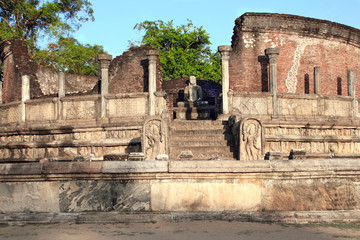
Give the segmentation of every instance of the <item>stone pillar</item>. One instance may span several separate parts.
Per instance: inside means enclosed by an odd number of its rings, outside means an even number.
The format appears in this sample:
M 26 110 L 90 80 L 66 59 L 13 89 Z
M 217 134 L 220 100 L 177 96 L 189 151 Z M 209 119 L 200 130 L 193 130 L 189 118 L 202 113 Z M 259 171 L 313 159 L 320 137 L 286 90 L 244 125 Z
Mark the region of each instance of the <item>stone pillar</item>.
M 351 98 L 352 96 L 352 111 L 351 115 L 354 117 L 357 117 L 358 113 L 358 103 L 356 95 L 355 75 L 355 71 L 351 70 L 349 70 L 348 73 L 348 94 Z
M 266 56 L 260 56 L 259 55 L 258 60 L 261 66 L 261 72 L 262 88 L 262 92 L 269 92 L 269 85 L 268 72 L 269 58 Z
M 23 122 L 25 122 L 26 118 L 26 109 L 25 102 L 30 99 L 30 76 L 28 75 L 24 75 L 22 76 L 22 80 L 21 103 L 21 116 L 20 114 L 21 119 L 19 119 Z
M 218 49 L 221 55 L 222 77 L 222 113 L 225 114 L 229 114 L 229 101 L 228 97 L 229 87 L 229 60 L 230 58 L 231 46 L 227 45 L 223 45 L 225 46 L 219 46 Z
M 269 48 L 265 50 L 265 52 L 269 59 L 269 83 L 270 91 L 272 92 L 273 96 L 273 103 L 272 101 L 273 109 L 273 114 L 278 116 L 279 112 L 278 102 L 277 95 L 278 91 L 277 80 L 277 57 L 280 53 L 280 49 L 278 48 Z
M 0 81 L 0 104 L 4 103 L 3 102 L 3 81 Z
M 108 93 L 108 89 L 109 85 L 108 80 L 108 71 L 110 63 L 112 59 L 112 55 L 106 54 L 99 54 L 98 57 L 99 62 L 100 60 L 101 66 L 101 118 L 105 118 L 106 116 L 106 104 L 105 95 L 109 94 Z
M 314 94 L 321 94 L 320 76 L 320 67 L 314 67 Z
M 62 119 L 63 113 L 62 115 L 63 109 L 63 102 L 61 100 L 62 97 L 65 97 L 65 73 L 63 72 L 59 72 L 58 75 L 58 119 Z
M 148 82 L 149 104 L 149 115 L 155 115 L 156 113 L 155 109 L 156 107 L 156 100 L 155 96 L 156 88 L 156 79 L 157 81 L 156 74 L 156 70 L 157 60 L 159 55 L 159 51 L 155 50 L 149 50 L 148 55 L 147 53 L 148 59 L 148 71 L 149 73 L 148 78 Z

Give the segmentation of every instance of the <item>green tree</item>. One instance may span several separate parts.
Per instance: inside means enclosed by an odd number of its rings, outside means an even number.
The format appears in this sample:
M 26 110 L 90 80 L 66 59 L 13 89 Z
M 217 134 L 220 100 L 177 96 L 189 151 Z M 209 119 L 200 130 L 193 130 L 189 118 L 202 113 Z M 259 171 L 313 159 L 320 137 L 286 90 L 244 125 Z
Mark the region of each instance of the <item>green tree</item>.
M 90 20 L 94 20 L 91 4 L 88 0 L 53 0 L 49 1 L 41 0 L 0 0 L 0 40 L 9 39 L 17 39 L 26 40 L 30 47 L 30 52 L 33 53 L 39 38 L 46 36 L 51 37 L 57 37 L 66 35 L 78 29 L 82 23 Z
M 46 49 L 42 50 L 36 52 L 34 59 L 37 61 L 42 63 L 43 65 L 51 67 L 57 70 L 72 73 L 96 76 L 100 76 L 100 63 L 96 58 L 98 54 L 105 53 L 103 47 L 99 45 L 91 45 L 87 44 L 83 45 L 77 40 L 73 38 L 59 38 L 56 43 L 50 43 Z
M 200 79 L 212 80 L 217 82 L 221 82 L 221 76 L 220 55 L 217 53 L 212 53 L 210 47 L 211 44 L 209 34 L 201 27 L 199 28 L 193 25 L 190 20 L 186 25 L 174 26 L 173 21 L 165 22 L 160 20 L 156 21 L 145 21 L 135 25 L 134 29 L 141 31 L 145 31 L 145 33 L 140 44 L 147 46 L 151 46 L 160 51 L 160 61 L 162 68 L 162 72 L 165 80 L 175 79 L 176 78 L 185 77 L 193 75 Z

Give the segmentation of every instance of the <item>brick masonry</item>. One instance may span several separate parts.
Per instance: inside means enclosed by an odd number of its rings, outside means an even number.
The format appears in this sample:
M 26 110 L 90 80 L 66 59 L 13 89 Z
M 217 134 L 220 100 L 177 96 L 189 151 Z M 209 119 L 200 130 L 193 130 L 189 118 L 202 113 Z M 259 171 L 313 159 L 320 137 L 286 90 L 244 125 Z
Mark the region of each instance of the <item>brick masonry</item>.
M 356 76 L 360 76 L 358 57 L 360 53 L 360 30 L 336 23 L 320 20 L 296 16 L 280 14 L 254 13 L 247 13 L 235 20 L 234 34 L 232 38 L 232 49 L 230 61 L 230 88 L 236 91 L 257 92 L 266 91 L 267 87 L 262 79 L 265 75 L 258 58 L 264 56 L 266 48 L 280 48 L 280 54 L 277 59 L 278 79 L 278 92 L 283 93 L 295 93 L 304 94 L 306 82 L 309 81 L 309 94 L 314 93 L 314 67 L 319 66 L 321 70 L 321 94 L 338 95 L 340 90 L 338 86 L 339 79 L 341 79 L 341 95 L 348 95 L 347 78 L 348 70 L 354 70 Z M 359 90 L 360 81 L 356 81 L 356 86 Z M 356 95 L 360 97 L 360 93 L 358 90 Z
M 153 48 L 143 46 L 141 47 L 134 47 L 129 49 L 129 51 L 125 52 L 120 56 L 118 56 L 112 60 L 109 69 L 109 93 L 115 94 L 120 93 L 148 92 L 148 59 L 147 54 L 149 50 Z M 160 63 L 158 59 L 157 66 L 157 91 L 162 91 L 162 76 L 161 72 Z

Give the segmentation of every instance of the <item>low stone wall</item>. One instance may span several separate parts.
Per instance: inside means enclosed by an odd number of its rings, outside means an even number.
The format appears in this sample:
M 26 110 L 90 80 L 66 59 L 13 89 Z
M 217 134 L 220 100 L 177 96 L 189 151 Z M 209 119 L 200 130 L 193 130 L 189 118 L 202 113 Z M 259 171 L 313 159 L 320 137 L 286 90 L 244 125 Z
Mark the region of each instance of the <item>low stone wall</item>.
M 100 118 L 100 104 L 101 96 L 97 94 L 96 95 L 74 96 L 69 96 L 57 98 L 47 98 L 33 99 L 25 101 L 25 109 L 22 108 L 21 102 L 16 102 L 0 105 L 0 124 L 21 123 L 24 115 L 25 122 L 40 122 L 66 120 L 81 120 L 86 119 L 96 121 L 96 119 Z M 148 93 L 131 93 L 129 94 L 109 94 L 105 96 L 106 106 L 107 106 L 106 111 L 105 118 L 123 118 L 135 116 L 140 117 L 145 117 L 148 113 Z M 160 115 L 162 112 L 166 111 L 166 101 L 164 98 L 165 94 L 160 94 L 156 101 L 156 113 Z
M 0 124 L 14 123 L 19 122 L 21 114 L 20 103 L 21 102 L 14 102 L 6 104 L 1 104 L 0 107 Z
M 141 118 L 126 118 L 115 120 L 104 119 L 102 123 L 96 123 L 96 121 L 90 120 L 75 121 L 41 122 L 37 124 L 33 123 L 29 125 L 22 124 L 15 126 L 10 126 L 11 131 L 5 126 L 0 128 L 0 162 L 29 162 L 38 161 L 42 159 L 49 161 L 68 161 L 80 156 L 87 158 L 93 154 L 93 160 L 102 160 L 104 154 L 117 153 L 141 152 L 141 132 L 143 121 Z
M 308 211 L 343 210 L 358 210 L 360 206 L 360 161 L 345 159 L 323 159 L 321 160 L 289 161 L 159 161 L 127 162 L 112 161 L 96 162 L 55 162 L 12 164 L 0 164 L 0 190 L 2 194 L 0 200 L 0 213 L 4 214 L 29 212 L 38 213 L 69 213 L 100 212 L 230 212 L 238 211 L 263 212 Z
M 358 109 L 353 110 L 353 107 L 358 105 L 352 105 L 354 100 L 352 97 L 344 96 L 338 96 L 306 94 L 278 94 L 277 97 L 279 115 L 285 116 L 300 117 L 324 116 L 341 117 L 353 117 L 354 111 L 358 113 Z M 234 110 L 235 108 L 243 114 L 250 115 L 270 115 L 274 114 L 273 105 L 273 95 L 270 93 L 254 93 L 246 92 L 244 93 L 236 92 L 232 94 L 231 93 L 230 104 Z

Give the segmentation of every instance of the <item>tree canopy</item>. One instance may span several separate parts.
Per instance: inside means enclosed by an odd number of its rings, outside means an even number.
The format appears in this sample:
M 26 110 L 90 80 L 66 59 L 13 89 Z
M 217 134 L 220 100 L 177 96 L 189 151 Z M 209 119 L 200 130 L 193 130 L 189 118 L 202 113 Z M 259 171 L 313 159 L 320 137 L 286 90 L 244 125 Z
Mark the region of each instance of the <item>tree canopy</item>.
M 35 60 L 42 63 L 43 65 L 51 67 L 57 70 L 66 72 L 73 73 L 96 76 L 100 76 L 100 63 L 96 58 L 98 54 L 105 53 L 103 47 L 99 45 L 82 44 L 74 38 L 64 38 L 60 37 L 58 41 L 54 43 L 50 43 L 46 49 L 42 50 L 36 52 L 35 56 Z
M 1 40 L 8 39 L 17 39 L 26 40 L 30 46 L 30 50 L 33 50 L 39 38 L 46 36 L 53 37 L 57 37 L 65 35 L 79 28 L 83 22 L 90 20 L 94 20 L 91 4 L 88 0 L 53 0 L 49 1 L 31 0 L 0 0 L 0 36 Z
M 160 51 L 160 62 L 162 67 L 162 71 L 164 79 L 167 80 L 194 75 L 198 78 L 203 79 L 212 80 L 217 82 L 221 82 L 221 76 L 220 55 L 217 53 L 212 53 L 210 47 L 211 44 L 209 35 L 202 27 L 198 28 L 190 21 L 185 25 L 178 26 L 174 26 L 173 21 L 165 22 L 160 20 L 156 21 L 145 21 L 135 25 L 134 29 L 141 31 L 145 31 L 145 33 L 140 44 L 147 46 L 151 46 Z

